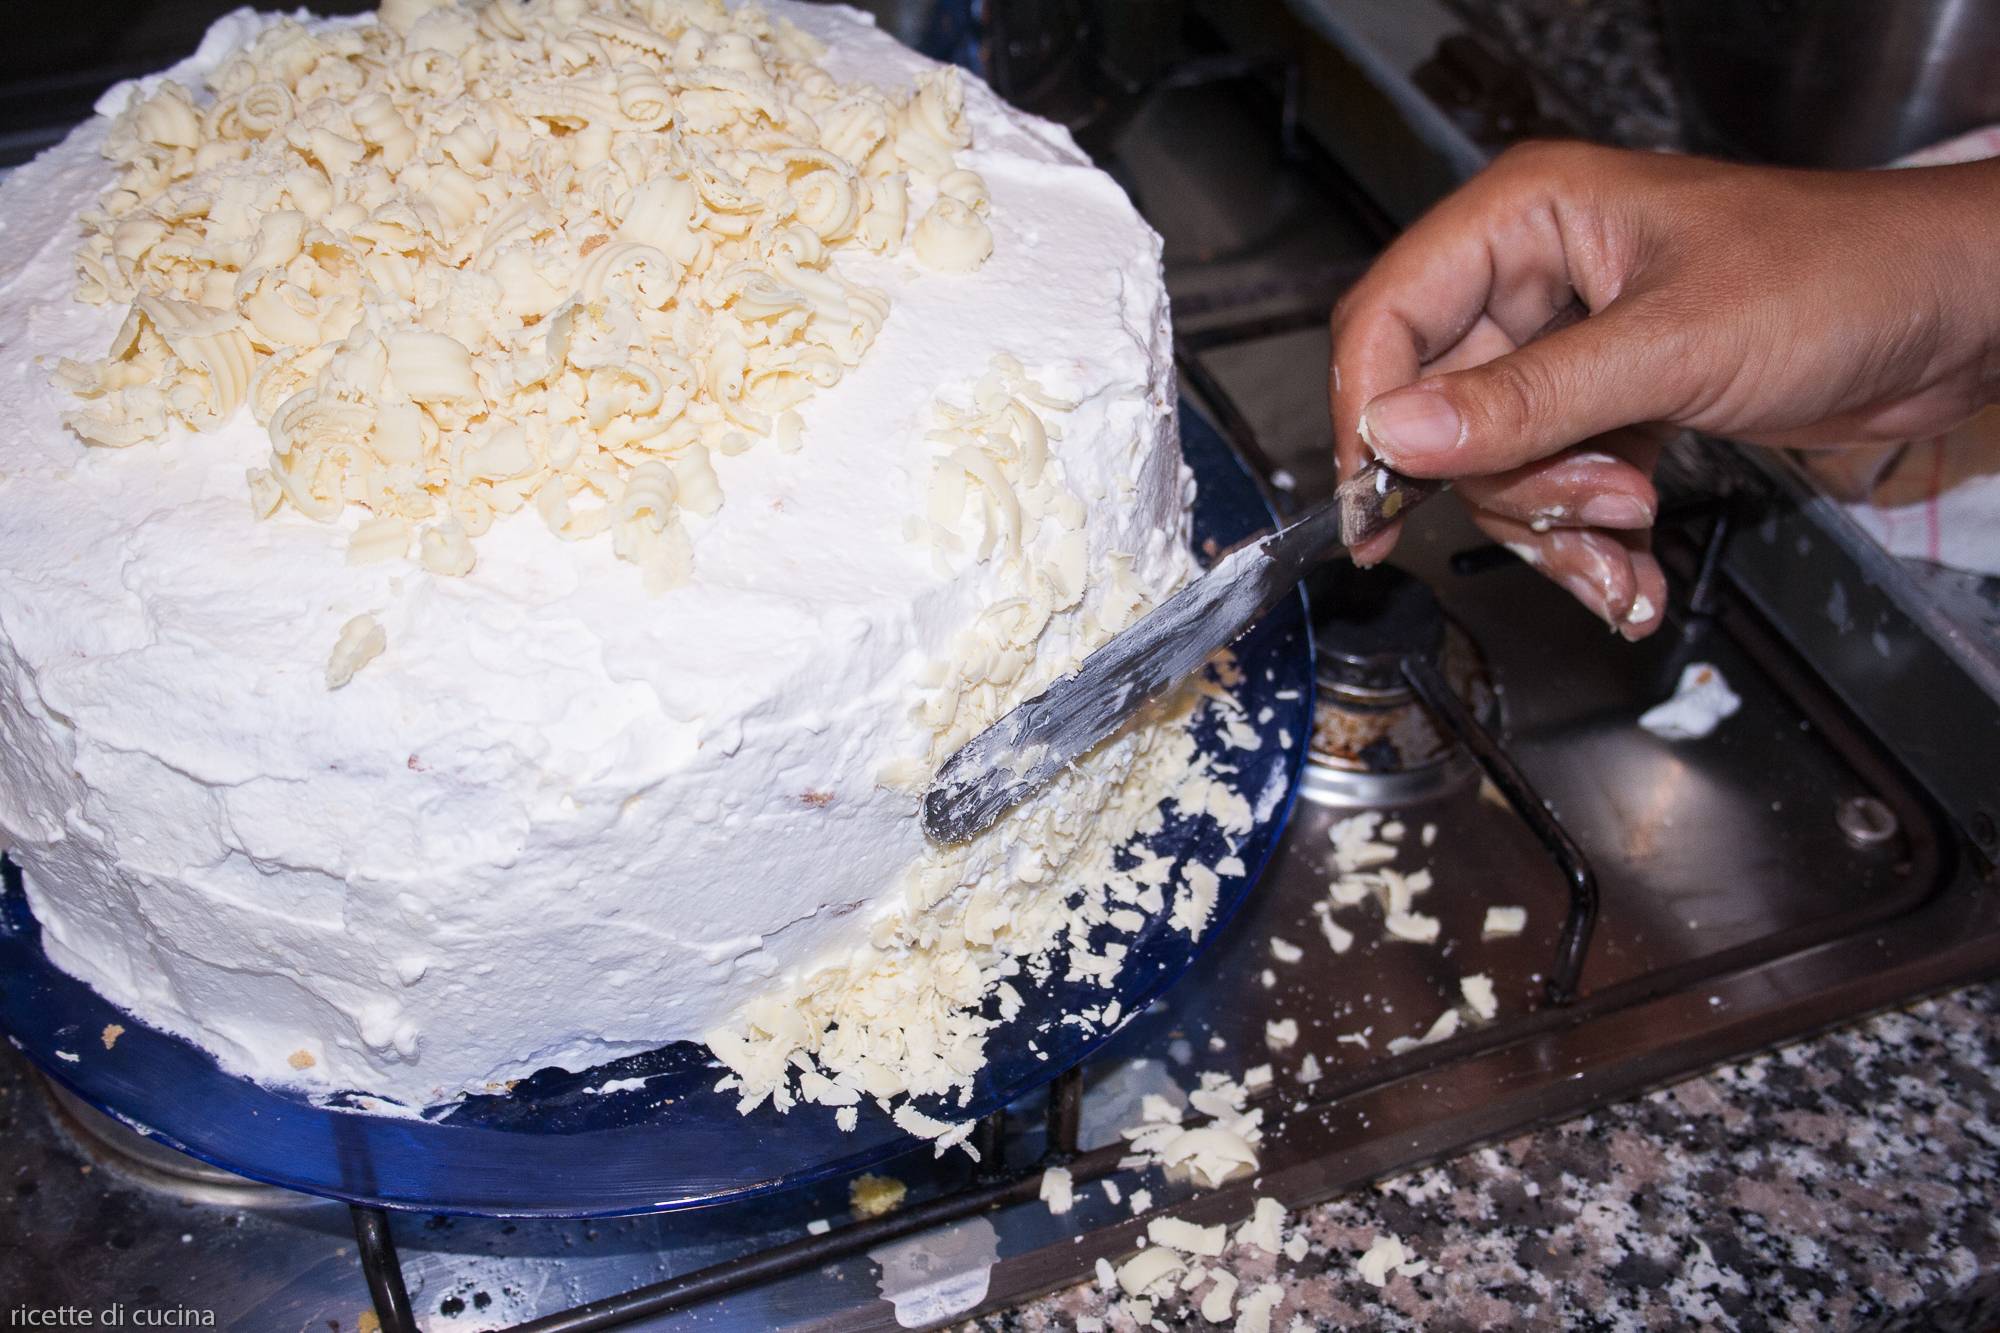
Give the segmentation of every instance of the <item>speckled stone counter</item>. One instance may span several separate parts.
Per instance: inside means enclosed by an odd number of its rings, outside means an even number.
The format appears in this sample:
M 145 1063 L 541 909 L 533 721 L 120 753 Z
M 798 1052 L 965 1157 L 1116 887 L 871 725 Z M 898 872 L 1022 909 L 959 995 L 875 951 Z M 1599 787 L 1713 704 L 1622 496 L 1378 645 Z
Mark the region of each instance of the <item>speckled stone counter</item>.
M 1285 1291 L 1270 1327 L 1460 1330 L 1508 1328 L 1676 1329 L 1689 1327 L 1986 1330 L 2000 1325 L 2000 981 L 1911 1006 L 1377 1186 L 1372 1192 L 1312 1208 L 1303 1216 L 1313 1247 L 1299 1263 L 1236 1250 L 1225 1260 L 1246 1285 L 1275 1279 Z M 997 1333 L 1074 1327 L 1078 1316 L 1101 1317 L 1112 1331 L 1135 1327 L 1096 1287 L 1082 1287 L 972 1326 Z M 1395 1233 L 1431 1270 L 1373 1289 L 1355 1274 L 1353 1263 L 1378 1231 Z M 1214 1329 L 1194 1312 L 1163 1310 L 1156 1327 Z
M 1684 129 L 1679 97 L 1668 71 L 1658 14 L 1653 0 L 1446 0 L 1453 10 L 1500 49 L 1536 72 L 1566 118 L 1588 137 L 1635 147 L 1683 148 Z

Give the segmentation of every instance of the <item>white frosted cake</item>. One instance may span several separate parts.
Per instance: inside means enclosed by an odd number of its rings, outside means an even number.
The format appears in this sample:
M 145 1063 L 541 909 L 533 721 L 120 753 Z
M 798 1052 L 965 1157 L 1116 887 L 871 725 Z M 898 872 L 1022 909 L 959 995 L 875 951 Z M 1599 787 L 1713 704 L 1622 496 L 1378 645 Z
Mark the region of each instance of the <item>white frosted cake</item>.
M 378 23 L 230 15 L 182 67 L 108 95 L 97 117 L 0 187 L 0 839 L 20 866 L 51 959 L 143 1022 L 186 1037 L 253 1079 L 420 1105 L 685 1039 L 709 1042 L 747 1094 L 832 1103 L 957 1087 L 984 1060 L 978 1003 L 1076 919 L 1076 891 L 1189 768 L 1190 742 L 1171 721 L 1134 728 L 973 844 L 938 850 L 921 835 L 917 796 L 938 761 L 1187 576 L 1188 481 L 1178 451 L 1158 238 L 1062 132 L 904 49 L 852 11 L 778 2 L 761 11 L 693 0 L 389 0 Z

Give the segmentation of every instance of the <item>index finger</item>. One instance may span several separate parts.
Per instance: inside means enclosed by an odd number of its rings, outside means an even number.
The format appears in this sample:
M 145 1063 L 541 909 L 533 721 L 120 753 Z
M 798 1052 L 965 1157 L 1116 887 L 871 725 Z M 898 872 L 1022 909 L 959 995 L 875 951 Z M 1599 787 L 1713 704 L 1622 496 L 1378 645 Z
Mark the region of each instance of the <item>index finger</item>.
M 1346 476 L 1368 456 L 1360 431 L 1361 409 L 1373 398 L 1421 378 L 1426 366 L 1447 354 L 1486 315 L 1519 346 L 1575 299 L 1559 219 L 1548 201 L 1545 180 L 1532 162 L 1525 168 L 1513 164 L 1518 157 L 1489 170 L 1425 215 L 1390 246 L 1341 302 L 1333 314 L 1330 394 L 1337 454 Z

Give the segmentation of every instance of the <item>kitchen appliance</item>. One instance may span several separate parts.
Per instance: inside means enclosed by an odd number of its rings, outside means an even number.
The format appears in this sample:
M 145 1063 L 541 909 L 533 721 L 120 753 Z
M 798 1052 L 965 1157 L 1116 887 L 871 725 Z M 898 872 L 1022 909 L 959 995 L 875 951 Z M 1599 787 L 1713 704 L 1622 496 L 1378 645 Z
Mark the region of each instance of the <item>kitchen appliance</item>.
M 1155 1209 L 1232 1224 L 1249 1212 L 1249 1181 L 1208 1192 L 1117 1164 L 1144 1094 L 1176 1095 L 1202 1072 L 1273 1064 L 1257 1192 L 1295 1206 L 2000 968 L 2000 897 L 1994 891 L 2000 679 L 1982 609 L 1868 546 L 1803 479 L 1769 458 L 1688 440 L 1671 464 L 1660 540 L 1674 589 L 1666 630 L 1628 646 L 1438 503 L 1410 523 L 1392 575 L 1313 589 L 1318 711 L 1301 799 L 1260 888 L 1195 970 L 1103 1051 L 983 1129 L 981 1163 L 917 1155 L 876 1167 L 910 1189 L 900 1210 L 857 1221 L 839 1179 L 715 1210 L 598 1221 L 497 1221 L 347 1209 L 215 1178 L 32 1086 L 19 1058 L 0 1050 L 0 1163 L 16 1195 L 0 1230 L 0 1284 L 25 1305 L 147 1303 L 214 1310 L 221 1325 L 247 1328 L 406 1327 L 404 1309 L 431 1328 L 659 1326 L 885 1328 L 947 1322 L 1087 1278 L 1094 1260 L 1129 1254 L 1145 1225 L 1097 1182 L 1151 1189 Z M 1167 238 L 1183 386 L 1287 510 L 1329 493 L 1332 469 L 1323 411 L 1326 310 L 1427 187 L 1459 176 L 1480 153 L 1422 98 L 1379 39 L 1422 5 L 1213 5 L 1172 71 L 1081 127 Z M 1398 865 L 1428 868 L 1445 948 L 1383 938 L 1364 905 L 1350 952 L 1336 955 L 1320 933 L 1337 824 L 1367 810 L 1391 811 L 1407 829 Z M 1669 742 L 1635 725 L 1695 661 L 1715 666 L 1744 701 L 1707 739 Z M 1471 972 L 1493 979 L 1500 1012 L 1449 1041 L 1390 1055 L 1387 1040 L 1423 1033 Z M 1038 1201 L 1039 1166 L 1052 1152 L 1079 1181 L 1077 1206 L 1058 1217 Z M 1521 935 L 1485 940 L 1481 918 L 1492 905 L 1526 909 Z M 1296 1020 L 1298 1043 L 1273 1051 L 1266 1022 Z M 1305 951 L 1286 964 L 1273 938 Z

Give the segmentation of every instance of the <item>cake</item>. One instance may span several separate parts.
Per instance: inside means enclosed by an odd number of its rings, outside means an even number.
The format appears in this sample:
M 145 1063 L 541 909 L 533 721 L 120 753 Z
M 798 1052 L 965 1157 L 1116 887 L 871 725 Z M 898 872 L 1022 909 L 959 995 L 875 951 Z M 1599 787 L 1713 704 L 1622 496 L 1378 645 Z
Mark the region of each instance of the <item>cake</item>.
M 938 762 L 1186 578 L 1191 481 L 1180 460 L 1159 240 L 1061 129 L 1008 108 L 975 78 L 929 63 L 845 8 L 684 0 L 391 0 L 361 21 L 230 14 L 181 66 L 108 93 L 95 117 L 0 188 L 0 826 L 53 962 L 128 1012 L 260 1082 L 420 1106 L 681 1041 L 708 1042 L 748 1104 L 948 1092 L 970 1078 L 1007 977 L 1102 908 L 1114 850 L 1191 771 L 1186 728 L 1169 716 L 1129 729 L 985 835 L 955 848 L 925 842 L 918 795 Z M 1199 928 L 1212 874 L 1171 908 Z

